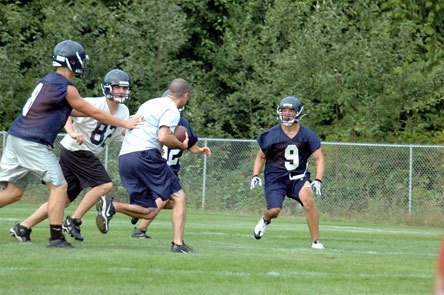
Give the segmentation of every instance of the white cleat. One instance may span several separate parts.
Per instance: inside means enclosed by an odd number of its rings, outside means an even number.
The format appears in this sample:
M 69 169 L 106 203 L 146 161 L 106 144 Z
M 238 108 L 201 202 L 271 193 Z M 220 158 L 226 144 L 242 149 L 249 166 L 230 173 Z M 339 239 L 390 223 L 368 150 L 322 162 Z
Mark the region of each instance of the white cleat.
M 313 242 L 311 246 L 311 248 L 319 250 L 324 250 L 325 248 L 322 243 L 318 240 L 317 240 Z
M 255 227 L 254 232 L 254 237 L 257 239 L 261 239 L 265 232 L 269 224 L 270 223 L 265 223 L 263 216 L 259 221 Z

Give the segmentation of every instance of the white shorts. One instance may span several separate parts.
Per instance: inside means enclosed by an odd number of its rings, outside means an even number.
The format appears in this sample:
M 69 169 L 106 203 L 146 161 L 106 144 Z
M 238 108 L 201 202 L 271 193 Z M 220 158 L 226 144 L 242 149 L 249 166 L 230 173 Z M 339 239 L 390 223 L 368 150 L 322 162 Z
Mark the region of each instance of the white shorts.
M 8 182 L 14 183 L 17 186 L 24 191 L 32 175 L 37 176 L 40 181 L 58 186 L 62 185 L 65 181 L 57 156 L 54 154 L 53 149 L 49 146 L 25 140 L 14 136 L 8 135 L 6 141 L 6 145 L 4 149 L 0 164 L 0 183 L 4 185 Z

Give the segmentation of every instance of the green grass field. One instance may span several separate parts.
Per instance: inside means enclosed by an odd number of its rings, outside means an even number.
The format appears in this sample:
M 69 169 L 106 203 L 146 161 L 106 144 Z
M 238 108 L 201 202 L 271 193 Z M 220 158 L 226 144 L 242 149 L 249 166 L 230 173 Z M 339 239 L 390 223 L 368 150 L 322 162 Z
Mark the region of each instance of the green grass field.
M 0 294 L 431 294 L 436 265 L 438 246 L 443 233 L 442 229 L 434 228 L 354 223 L 330 219 L 321 219 L 321 240 L 327 249 L 323 251 L 309 249 L 309 234 L 304 218 L 282 217 L 273 221 L 264 237 L 258 241 L 253 238 L 252 231 L 260 216 L 197 211 L 189 211 L 186 229 L 186 242 L 196 250 L 192 255 L 170 253 L 171 234 L 170 211 L 166 210 L 154 221 L 149 233 L 153 238 L 146 240 L 129 239 L 132 228 L 128 217 L 118 214 L 111 221 L 109 234 L 103 235 L 96 229 L 94 209 L 85 217 L 82 232 L 85 238 L 84 242 L 73 241 L 69 236 L 76 249 L 46 249 L 49 230 L 47 220 L 34 228 L 32 235 L 33 244 L 22 245 L 9 235 L 9 228 L 29 214 L 37 206 L 19 203 L 0 209 Z

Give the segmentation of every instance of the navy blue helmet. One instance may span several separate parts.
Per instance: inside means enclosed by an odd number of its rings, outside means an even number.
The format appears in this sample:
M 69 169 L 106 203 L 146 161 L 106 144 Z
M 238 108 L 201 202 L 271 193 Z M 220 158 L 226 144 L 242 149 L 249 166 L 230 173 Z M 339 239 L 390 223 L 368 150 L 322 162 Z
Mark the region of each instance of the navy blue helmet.
M 106 74 L 103 81 L 101 85 L 103 93 L 106 97 L 108 99 L 122 103 L 130 99 L 131 93 L 130 89 L 131 85 L 130 79 L 129 75 L 125 72 L 119 69 L 113 69 Z M 122 95 L 118 95 L 113 92 L 113 86 L 119 86 L 126 87 L 126 92 Z
M 56 45 L 54 49 L 53 58 L 53 67 L 66 67 L 70 69 L 74 73 L 77 78 L 83 78 L 86 70 L 86 62 L 89 58 L 81 44 L 75 41 L 69 40 L 64 40 Z
M 299 121 L 304 115 L 302 115 L 303 108 L 302 104 L 299 99 L 293 96 L 287 96 L 281 100 L 278 107 L 277 106 L 277 111 L 278 117 L 280 122 L 288 126 L 290 126 Z M 283 114 L 283 110 L 287 108 L 293 110 L 296 112 L 294 116 L 290 116 L 286 115 Z

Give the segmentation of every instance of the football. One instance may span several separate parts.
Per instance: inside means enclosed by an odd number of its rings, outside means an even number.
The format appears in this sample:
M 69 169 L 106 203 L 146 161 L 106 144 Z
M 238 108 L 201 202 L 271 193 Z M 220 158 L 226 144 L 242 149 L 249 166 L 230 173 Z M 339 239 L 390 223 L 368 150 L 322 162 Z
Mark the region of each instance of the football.
M 183 142 L 185 139 L 185 133 L 187 132 L 187 128 L 183 127 L 185 126 L 178 125 L 175 129 L 174 134 L 179 141 Z

